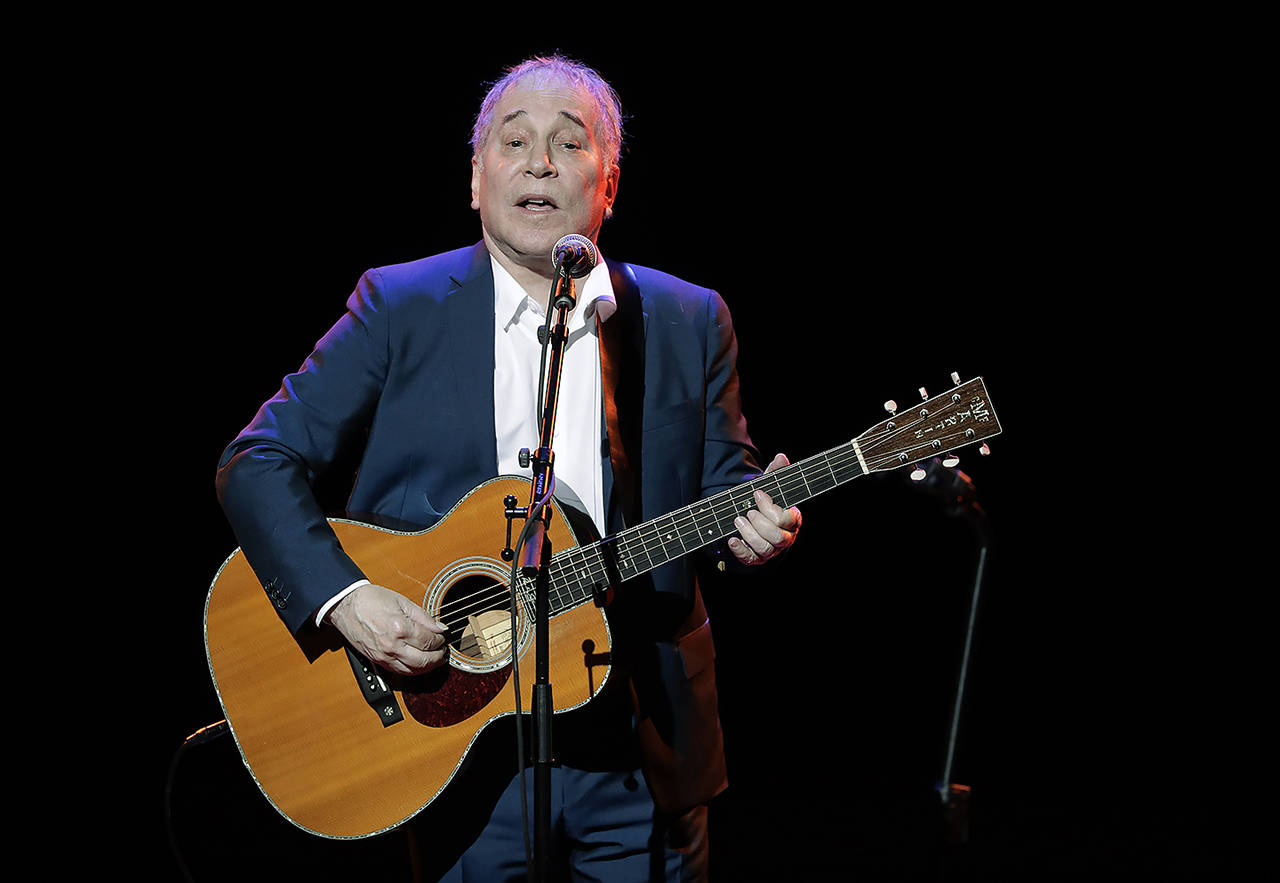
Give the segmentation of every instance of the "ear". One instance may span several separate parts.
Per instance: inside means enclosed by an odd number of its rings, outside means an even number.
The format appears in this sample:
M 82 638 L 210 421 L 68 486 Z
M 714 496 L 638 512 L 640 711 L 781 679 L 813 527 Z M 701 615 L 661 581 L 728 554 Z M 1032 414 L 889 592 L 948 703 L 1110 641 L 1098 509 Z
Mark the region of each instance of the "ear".
M 612 206 L 617 196 L 620 174 L 620 170 L 615 166 L 608 175 L 605 192 L 605 218 L 612 216 Z
M 479 196 L 480 181 L 482 173 L 482 165 L 478 157 L 473 156 L 471 162 L 472 166 L 471 187 L 471 208 L 478 211 L 480 207 Z

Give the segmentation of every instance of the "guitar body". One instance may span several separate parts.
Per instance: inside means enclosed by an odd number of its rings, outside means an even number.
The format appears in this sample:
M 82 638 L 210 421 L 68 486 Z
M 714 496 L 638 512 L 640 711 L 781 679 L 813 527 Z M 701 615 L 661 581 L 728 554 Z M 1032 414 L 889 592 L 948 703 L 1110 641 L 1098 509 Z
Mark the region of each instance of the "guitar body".
M 223 564 L 210 589 L 205 612 L 206 649 L 214 685 L 243 759 L 267 799 L 295 825 L 323 837 L 344 838 L 371 836 L 396 826 L 425 808 L 453 779 L 480 730 L 497 717 L 514 713 L 515 701 L 511 684 L 509 565 L 499 557 L 507 542 L 503 499 L 509 494 L 527 498 L 528 480 L 499 477 L 475 489 L 434 526 L 418 533 L 401 533 L 343 520 L 330 521 L 342 544 L 372 582 L 395 589 L 450 626 L 450 662 L 421 678 L 400 678 L 377 670 L 391 689 L 404 718 L 387 726 L 367 700 L 335 629 L 319 629 L 300 640 L 288 632 L 239 549 Z M 548 634 L 550 675 L 557 713 L 581 706 L 602 689 L 610 671 L 601 654 L 609 648 L 609 633 L 602 609 L 587 601 L 553 616 Z M 523 711 L 529 710 L 536 662 L 532 624 L 522 605 L 517 628 Z M 556 552 L 578 545 L 562 511 L 557 510 L 549 534 Z

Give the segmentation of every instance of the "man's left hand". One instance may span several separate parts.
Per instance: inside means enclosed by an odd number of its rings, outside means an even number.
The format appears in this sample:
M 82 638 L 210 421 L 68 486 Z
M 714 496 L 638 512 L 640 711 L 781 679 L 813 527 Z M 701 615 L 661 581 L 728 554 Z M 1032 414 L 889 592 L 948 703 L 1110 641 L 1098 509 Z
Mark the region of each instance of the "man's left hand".
M 749 565 L 762 564 L 781 553 L 794 542 L 801 524 L 801 512 L 795 507 L 784 509 L 774 504 L 770 496 L 757 489 L 754 494 L 758 507 L 735 519 L 739 534 L 729 539 L 727 543 L 729 549 L 740 562 Z M 765 469 L 766 474 L 789 465 L 789 459 L 783 454 L 778 454 Z

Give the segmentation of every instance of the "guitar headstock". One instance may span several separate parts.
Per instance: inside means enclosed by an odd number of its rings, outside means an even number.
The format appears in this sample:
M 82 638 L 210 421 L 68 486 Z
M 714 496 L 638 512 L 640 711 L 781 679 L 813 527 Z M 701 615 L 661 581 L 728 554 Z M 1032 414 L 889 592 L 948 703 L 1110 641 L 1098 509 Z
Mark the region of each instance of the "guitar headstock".
M 983 441 L 1002 432 L 981 377 L 960 384 L 958 375 L 952 374 L 952 381 L 958 385 L 941 394 L 929 398 L 924 388 L 920 390 L 922 402 L 899 411 L 894 401 L 884 404 L 892 416 L 867 430 L 853 440 L 868 471 L 888 471 L 932 457 L 946 455 L 958 448 Z

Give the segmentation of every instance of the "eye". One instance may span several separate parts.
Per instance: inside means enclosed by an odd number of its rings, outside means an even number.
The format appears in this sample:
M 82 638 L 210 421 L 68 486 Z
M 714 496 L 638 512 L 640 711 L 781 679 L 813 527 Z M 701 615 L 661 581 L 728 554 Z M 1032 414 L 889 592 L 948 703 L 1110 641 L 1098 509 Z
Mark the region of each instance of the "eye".
M 513 148 L 519 148 L 523 146 L 524 142 L 519 139 L 508 139 L 506 143 L 507 146 Z

